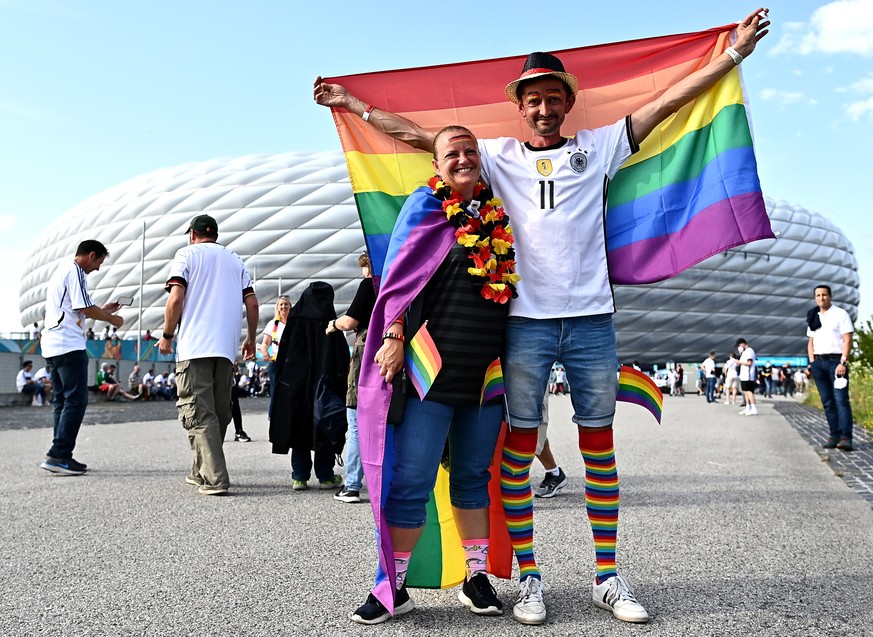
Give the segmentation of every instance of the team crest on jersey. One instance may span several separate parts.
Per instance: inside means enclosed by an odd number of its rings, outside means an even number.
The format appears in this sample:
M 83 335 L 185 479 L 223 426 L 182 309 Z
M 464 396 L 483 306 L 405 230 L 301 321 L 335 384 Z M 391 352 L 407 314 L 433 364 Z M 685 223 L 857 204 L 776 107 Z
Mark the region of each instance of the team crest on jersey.
M 552 172 L 553 169 L 551 159 L 539 159 L 536 163 L 537 170 L 539 174 L 545 177 L 549 176 Z
M 588 160 L 584 153 L 580 152 L 576 152 L 571 155 L 570 160 L 570 165 L 573 170 L 578 173 L 583 173 L 587 168 Z

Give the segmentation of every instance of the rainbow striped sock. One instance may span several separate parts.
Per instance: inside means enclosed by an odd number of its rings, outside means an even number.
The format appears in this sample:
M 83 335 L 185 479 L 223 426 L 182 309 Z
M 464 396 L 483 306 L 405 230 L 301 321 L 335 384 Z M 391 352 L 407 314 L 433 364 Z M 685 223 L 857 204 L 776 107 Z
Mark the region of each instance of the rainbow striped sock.
M 501 494 L 510 540 L 519 566 L 520 580 L 530 577 L 541 579 L 541 575 L 536 563 L 533 547 L 533 498 L 530 483 L 530 469 L 535 453 L 538 432 L 537 428 L 530 429 L 510 428 L 505 438 L 502 454 L 500 477 Z
M 579 448 L 584 460 L 585 468 L 585 496 L 587 513 L 592 531 L 596 557 L 597 579 L 598 584 L 617 574 L 615 561 L 619 508 L 619 483 L 614 454 L 612 429 L 593 431 L 579 427 Z

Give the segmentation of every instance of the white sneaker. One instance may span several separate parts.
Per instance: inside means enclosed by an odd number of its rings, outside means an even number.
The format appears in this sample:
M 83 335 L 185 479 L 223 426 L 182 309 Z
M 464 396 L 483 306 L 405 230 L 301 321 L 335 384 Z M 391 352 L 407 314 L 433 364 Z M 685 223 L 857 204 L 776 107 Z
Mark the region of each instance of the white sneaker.
M 747 407 L 739 411 L 739 415 L 744 416 L 748 415 L 749 411 L 749 407 Z
M 528 577 L 519 583 L 519 589 L 517 599 L 513 608 L 513 618 L 520 623 L 528 625 L 536 625 L 544 623 L 546 619 L 546 608 L 543 599 L 544 586 L 540 578 Z
M 644 607 L 636 601 L 624 576 L 616 575 L 600 584 L 594 583 L 593 588 L 593 600 L 596 606 L 611 611 L 617 619 L 628 622 L 641 623 L 648 622 L 650 618 Z
M 746 413 L 745 415 L 749 416 L 753 416 L 758 415 L 758 411 L 756 406 L 752 406 Z

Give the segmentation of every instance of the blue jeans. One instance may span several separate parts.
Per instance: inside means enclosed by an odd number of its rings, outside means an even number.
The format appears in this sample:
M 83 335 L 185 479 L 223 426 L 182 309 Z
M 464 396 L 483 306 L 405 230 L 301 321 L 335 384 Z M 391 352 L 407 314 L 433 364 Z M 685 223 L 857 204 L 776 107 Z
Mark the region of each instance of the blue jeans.
M 450 499 L 453 507 L 461 509 L 481 509 L 490 506 L 488 487 L 490 476 L 489 469 L 500 430 L 503 411 L 502 405 L 460 407 L 426 400 L 422 401 L 415 397 L 407 399 L 402 424 L 393 426 L 395 455 L 392 480 L 384 510 L 389 525 L 398 528 L 420 528 L 426 521 L 426 506 L 436 482 L 437 473 L 447 439 L 449 444 L 450 482 Z
M 39 381 L 34 382 L 23 386 L 20 393 L 31 396 L 36 396 L 40 398 L 43 398 L 45 394 L 45 385 Z
M 816 358 L 811 365 L 811 372 L 820 395 L 830 431 L 830 436 L 836 439 L 845 438 L 852 440 L 853 430 L 853 417 L 849 397 L 849 386 L 839 390 L 834 388 L 835 371 L 840 361 Z M 849 381 L 849 374 L 847 369 L 845 378 Z
M 52 446 L 46 455 L 51 457 L 65 460 L 71 458 L 78 434 L 88 403 L 88 358 L 85 350 L 78 350 L 45 359 L 52 367 L 51 375 L 53 390 L 53 419 L 54 437 Z
M 715 402 L 715 397 L 716 377 L 706 377 L 706 388 L 705 393 L 707 402 L 710 403 Z
M 347 413 L 348 429 L 345 450 L 345 461 L 346 475 L 344 484 L 347 489 L 357 491 L 361 490 L 363 477 L 362 462 L 360 454 L 360 448 L 358 436 L 357 409 L 347 408 Z
M 314 471 L 317 478 L 320 482 L 325 482 L 331 480 L 335 474 L 334 473 L 335 456 L 331 450 L 320 450 L 313 452 L 304 449 L 293 448 L 291 451 L 292 479 L 297 480 L 308 481 L 313 469 L 313 454 L 314 452 Z
M 618 363 L 613 319 L 611 314 L 596 315 L 558 319 L 534 319 L 510 316 L 507 326 L 505 359 L 503 363 L 507 394 L 509 424 L 514 427 L 535 428 L 541 423 L 543 398 L 552 365 L 558 360 L 562 363 L 567 374 L 574 413 L 573 420 L 578 426 L 597 427 L 612 425 L 615 412 Z

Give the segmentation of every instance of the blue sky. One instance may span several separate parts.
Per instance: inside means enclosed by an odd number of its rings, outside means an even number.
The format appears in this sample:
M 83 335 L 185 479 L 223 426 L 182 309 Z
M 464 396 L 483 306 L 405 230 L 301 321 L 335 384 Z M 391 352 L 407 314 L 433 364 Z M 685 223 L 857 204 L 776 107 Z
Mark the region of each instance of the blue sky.
M 465 3 L 463 15 L 451 15 L 450 5 L 394 1 L 364 3 L 341 0 L 330 2 L 161 0 L 144 3 L 110 1 L 0 0 L 0 243 L 8 260 L 0 291 L 8 301 L 0 306 L 0 331 L 20 330 L 17 289 L 22 267 L 40 230 L 85 198 L 145 172 L 189 162 L 249 154 L 341 149 L 329 112 L 313 103 L 310 89 L 316 75 L 337 75 L 513 55 L 698 30 L 739 20 L 757 7 L 740 2 L 692 3 L 685 1 L 591 3 L 574 1 L 537 5 L 527 2 Z M 873 279 L 873 216 L 869 212 L 869 147 L 873 137 L 873 0 L 778 0 L 768 5 L 775 25 L 743 68 L 752 111 L 760 176 L 765 194 L 826 215 L 853 241 L 860 265 L 863 320 L 873 315 L 873 295 L 865 294 Z

